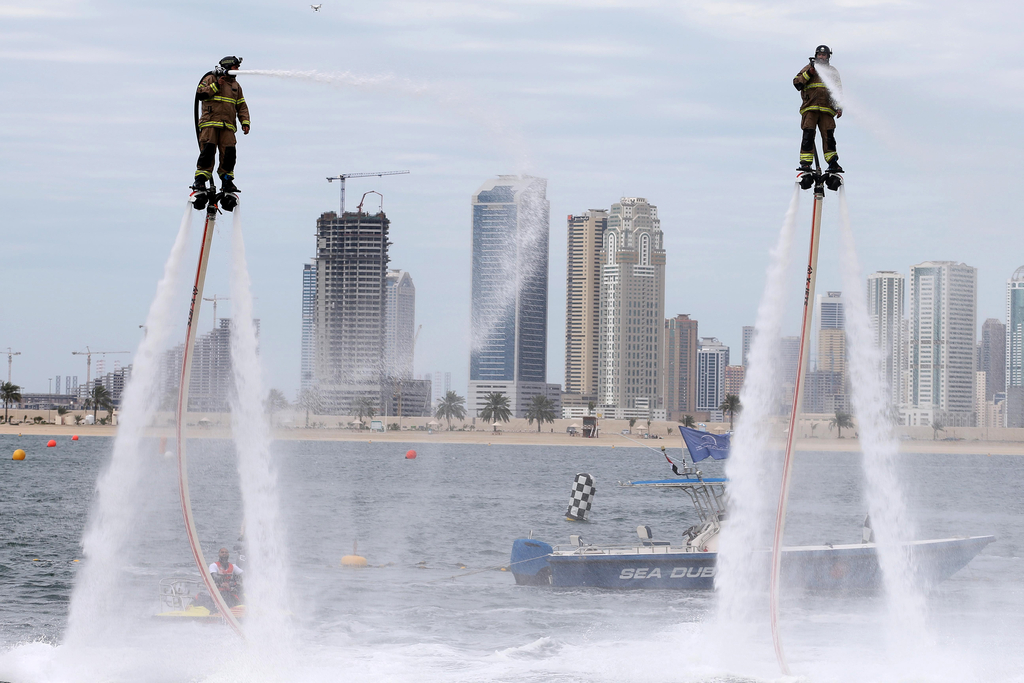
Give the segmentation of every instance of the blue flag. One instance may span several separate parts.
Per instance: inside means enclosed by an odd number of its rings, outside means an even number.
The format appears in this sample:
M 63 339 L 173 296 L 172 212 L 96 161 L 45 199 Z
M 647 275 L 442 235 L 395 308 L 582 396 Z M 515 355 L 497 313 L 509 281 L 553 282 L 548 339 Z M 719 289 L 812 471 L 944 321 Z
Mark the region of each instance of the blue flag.
M 700 431 L 679 425 L 680 432 L 694 463 L 705 459 L 709 456 L 716 460 L 728 458 L 730 445 L 730 435 L 726 434 L 718 435 Z

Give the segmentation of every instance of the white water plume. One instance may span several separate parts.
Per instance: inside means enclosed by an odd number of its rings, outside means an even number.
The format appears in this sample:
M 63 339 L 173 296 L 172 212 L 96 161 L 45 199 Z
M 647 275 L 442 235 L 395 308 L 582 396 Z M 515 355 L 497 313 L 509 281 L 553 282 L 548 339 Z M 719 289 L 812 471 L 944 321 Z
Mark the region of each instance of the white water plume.
M 125 592 L 120 588 L 128 555 L 127 546 L 136 522 L 136 512 L 141 504 L 139 484 L 145 462 L 140 451 L 140 443 L 159 405 L 159 377 L 161 353 L 168 345 L 178 311 L 176 297 L 180 288 L 185 252 L 188 245 L 193 208 L 187 205 L 146 319 L 145 334 L 134 356 L 131 376 L 122 394 L 118 428 L 109 464 L 98 478 L 95 502 L 82 542 L 85 561 L 80 571 L 71 597 L 66 642 L 73 644 L 99 639 L 116 624 L 126 624 Z
M 245 578 L 247 611 L 245 627 L 247 641 L 253 652 L 263 657 L 270 653 L 286 653 L 291 650 L 292 637 L 288 614 L 288 576 L 276 472 L 270 452 L 271 440 L 270 427 L 263 402 L 266 397 L 257 347 L 257 335 L 253 318 L 253 301 L 241 225 L 240 210 L 235 208 L 232 237 L 231 295 L 233 306 L 231 333 L 231 353 L 234 390 L 231 402 L 231 421 L 237 455 L 243 505 L 244 533 L 247 562 Z
M 769 455 L 769 443 L 772 411 L 780 396 L 781 332 L 786 300 L 786 282 L 791 260 L 801 188 L 795 187 L 776 245 L 771 252 L 764 291 L 759 305 L 747 372 L 741 393 L 742 412 L 732 441 L 731 456 L 725 463 L 725 473 L 729 480 L 729 516 L 720 537 L 716 583 L 719 601 L 719 619 L 731 629 L 751 622 L 764 581 L 764 563 L 754 560 L 770 543 L 774 504 L 770 497 L 773 489 L 764 485 L 778 465 Z
M 839 193 L 842 253 L 842 274 L 844 291 L 848 365 L 854 414 L 856 418 L 865 479 L 867 504 L 876 541 L 889 607 L 893 617 L 892 634 L 895 650 L 904 652 L 911 647 L 921 647 L 928 642 L 925 624 L 926 608 L 923 592 L 915 579 L 915 568 L 905 546 L 915 535 L 914 525 L 907 510 L 897 471 L 899 445 L 890 414 L 891 404 L 882 371 L 881 351 L 875 343 L 866 305 L 865 281 L 861 274 L 851 227 L 845 189 L 841 187 Z
M 473 239 L 481 244 L 474 247 L 474 259 L 479 257 L 482 276 L 473 283 L 471 339 L 471 350 L 475 353 L 486 348 L 502 347 L 510 334 L 519 340 L 522 334 L 515 328 L 531 321 L 540 325 L 546 317 L 546 311 L 540 312 L 536 304 L 544 300 L 548 277 L 549 203 L 546 197 L 546 181 L 528 176 L 500 176 L 494 188 L 511 186 L 514 217 L 505 224 L 482 232 Z
M 844 109 L 844 96 L 842 84 L 838 71 L 827 62 L 821 61 L 815 61 L 815 70 L 828 90 L 833 102 L 839 110 Z
M 428 99 L 453 112 L 458 116 L 471 120 L 491 134 L 487 139 L 488 146 L 500 145 L 515 162 L 521 173 L 526 173 L 531 167 L 528 143 L 522 132 L 519 122 L 510 120 L 508 109 L 491 106 L 487 98 L 475 95 L 464 86 L 459 87 L 434 83 L 416 82 L 390 74 L 360 75 L 349 71 L 339 72 L 324 72 L 315 70 L 246 69 L 230 72 L 241 77 L 258 76 L 299 80 L 338 87 L 399 94 L 408 97 Z

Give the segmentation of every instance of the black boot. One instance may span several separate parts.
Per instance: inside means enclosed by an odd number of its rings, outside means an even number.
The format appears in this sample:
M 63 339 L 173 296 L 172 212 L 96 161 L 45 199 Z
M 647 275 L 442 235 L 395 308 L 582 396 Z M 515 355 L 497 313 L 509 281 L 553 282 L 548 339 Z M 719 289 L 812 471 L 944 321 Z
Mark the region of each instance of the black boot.
M 205 178 L 198 176 L 194 179 L 194 183 L 189 187 L 196 193 L 204 193 L 207 191 Z
M 843 168 L 839 165 L 837 157 L 830 161 L 827 170 L 828 173 L 839 174 L 845 173 L 844 172 Z
M 799 165 L 796 170 L 803 172 L 811 172 L 812 168 L 811 163 L 807 161 L 801 161 Z
M 221 191 L 227 193 L 236 193 L 240 191 L 233 183 L 233 178 L 229 176 L 225 175 L 221 177 L 222 181 Z

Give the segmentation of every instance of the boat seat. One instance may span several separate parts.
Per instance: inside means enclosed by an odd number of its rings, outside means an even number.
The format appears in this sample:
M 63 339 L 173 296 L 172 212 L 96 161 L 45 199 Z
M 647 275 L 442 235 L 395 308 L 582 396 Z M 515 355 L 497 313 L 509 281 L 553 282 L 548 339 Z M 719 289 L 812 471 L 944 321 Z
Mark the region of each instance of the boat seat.
M 659 541 L 653 540 L 653 534 L 650 526 L 642 525 L 637 527 L 636 532 L 643 546 L 666 546 L 670 545 L 670 541 Z

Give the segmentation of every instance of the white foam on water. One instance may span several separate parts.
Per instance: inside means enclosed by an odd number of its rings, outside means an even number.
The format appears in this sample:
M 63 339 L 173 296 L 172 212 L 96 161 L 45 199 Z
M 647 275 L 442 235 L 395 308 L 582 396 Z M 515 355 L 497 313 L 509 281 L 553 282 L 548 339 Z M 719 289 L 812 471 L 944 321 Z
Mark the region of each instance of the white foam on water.
M 755 616 L 764 612 L 764 563 L 754 561 L 754 553 L 770 547 L 774 505 L 771 499 L 773 488 L 765 484 L 778 468 L 778 462 L 768 450 L 772 413 L 780 398 L 781 380 L 780 376 L 782 323 L 786 307 L 787 277 L 791 262 L 800 194 L 800 186 L 795 186 L 776 245 L 771 252 L 764 290 L 758 309 L 754 336 L 748 357 L 748 366 L 740 397 L 743 408 L 731 446 L 731 455 L 725 464 L 725 473 L 729 480 L 729 514 L 720 536 L 717 577 L 719 619 L 728 631 L 752 627 L 755 622 L 768 622 Z
M 246 563 L 245 583 L 247 612 L 244 626 L 251 659 L 245 667 L 268 666 L 268 655 L 280 655 L 292 651 L 292 628 L 290 622 L 288 592 L 289 581 L 276 471 L 272 458 L 270 427 L 264 402 L 267 396 L 262 377 L 262 368 L 259 360 L 257 334 L 253 319 L 253 302 L 239 208 L 235 208 L 232 235 L 231 295 L 233 307 L 231 337 L 231 357 L 234 388 L 231 399 L 231 420 L 238 461 L 245 533 Z
M 892 619 L 890 623 L 893 652 L 904 659 L 910 650 L 920 650 L 931 642 L 926 626 L 926 604 L 922 587 L 916 579 L 912 560 L 900 546 L 915 538 L 915 525 L 907 508 L 897 472 L 899 445 L 890 411 L 891 406 L 882 369 L 882 352 L 875 343 L 866 305 L 866 282 L 861 273 L 851 226 L 845 188 L 839 189 L 839 203 L 842 253 L 841 266 L 844 291 L 848 370 L 854 414 L 856 418 L 866 486 L 865 491 Z
M 191 203 L 187 205 L 146 319 L 145 334 L 134 355 L 131 376 L 123 392 L 119 414 L 119 423 L 110 461 L 97 480 L 95 501 L 82 541 L 84 561 L 71 596 L 66 643 L 80 643 L 105 640 L 113 629 L 126 628 L 125 615 L 128 611 L 124 593 L 119 589 L 129 542 L 141 503 L 141 482 L 147 460 L 140 451 L 140 443 L 159 405 L 159 376 L 162 351 L 167 347 L 179 313 L 176 297 L 180 290 L 193 213 Z

